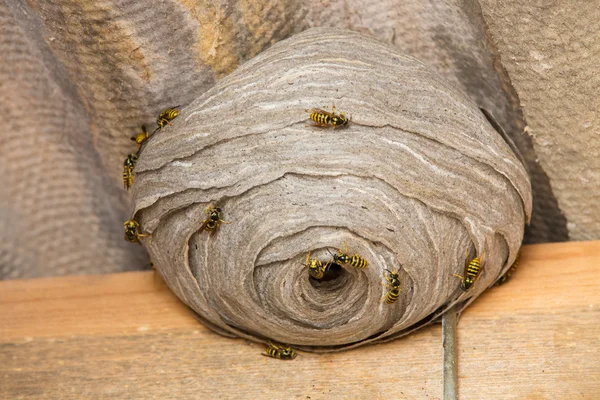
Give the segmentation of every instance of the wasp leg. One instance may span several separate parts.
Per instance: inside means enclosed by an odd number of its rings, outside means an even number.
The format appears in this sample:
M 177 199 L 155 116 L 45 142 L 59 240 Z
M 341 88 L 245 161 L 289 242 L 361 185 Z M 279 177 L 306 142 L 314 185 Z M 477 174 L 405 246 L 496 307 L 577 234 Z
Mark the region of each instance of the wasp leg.
M 283 349 L 282 347 L 275 344 L 270 340 L 269 339 L 268 344 L 269 348 L 276 350 L 278 350 L 278 351 Z

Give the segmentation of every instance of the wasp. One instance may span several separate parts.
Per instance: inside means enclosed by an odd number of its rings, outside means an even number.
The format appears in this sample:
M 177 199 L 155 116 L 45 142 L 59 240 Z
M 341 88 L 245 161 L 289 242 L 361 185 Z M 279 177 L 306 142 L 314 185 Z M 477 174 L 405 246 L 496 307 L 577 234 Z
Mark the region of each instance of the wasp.
M 346 118 L 344 113 L 340 113 L 339 115 L 335 114 L 335 106 L 332 106 L 332 113 L 328 112 L 321 109 L 304 110 L 310 114 L 309 118 L 313 121 L 312 126 L 321 127 L 331 127 L 335 128 L 341 126 L 346 126 L 350 119 Z
M 123 176 L 124 188 L 128 190 L 132 186 L 133 182 L 133 170 L 137 161 L 138 157 L 135 153 L 130 153 L 127 157 L 124 162 L 123 167 Z
M 229 222 L 223 220 L 221 216 L 222 212 L 221 208 L 215 208 L 210 204 L 206 209 L 207 218 L 201 223 L 206 229 L 211 230 L 215 229 L 222 223 L 228 224 L 232 222 Z
M 331 270 L 331 268 L 337 265 L 334 261 L 331 261 L 324 263 L 317 259 L 310 259 L 310 252 L 308 252 L 306 260 L 305 265 L 309 270 L 309 275 L 315 279 L 320 280 L 324 278 L 325 274 Z
M 383 296 L 381 301 L 385 300 L 386 304 L 391 304 L 395 302 L 398 298 L 401 291 L 400 287 L 401 283 L 398 271 L 394 269 L 394 273 L 386 269 L 384 270 L 388 272 L 387 276 L 384 272 L 384 277 L 388 283 L 384 286 L 389 288 L 390 290 Z
M 130 138 L 131 140 L 136 142 L 138 148 L 148 139 L 149 135 L 146 129 L 145 125 L 142 125 L 142 132 Z
M 368 267 L 368 261 L 363 258 L 357 254 L 350 256 L 348 254 L 348 248 L 345 244 L 346 250 L 344 253 L 340 248 L 337 254 L 333 255 L 333 259 L 335 263 L 344 264 L 351 264 L 353 267 L 363 269 Z
M 521 251 L 519 248 L 519 250 L 515 259 L 515 260 L 511 266 L 508 270 L 496 283 L 497 287 L 505 283 L 510 279 L 511 275 L 515 272 L 520 260 Z
M 139 237 L 151 236 L 148 234 L 144 234 L 137 232 L 140 227 L 138 222 L 134 220 L 129 220 L 124 222 L 124 228 L 125 232 L 124 236 L 125 240 L 132 243 L 139 242 Z
M 307 268 L 308 266 L 309 271 L 309 275 L 314 278 L 319 280 L 322 279 L 325 271 L 325 269 L 323 264 L 320 260 L 316 259 L 310 259 L 310 250 L 307 255 L 305 264 Z
M 482 271 L 481 262 L 482 256 L 481 258 L 477 257 L 473 258 L 469 263 L 469 253 L 467 249 L 465 263 L 464 277 L 460 275 L 456 274 L 452 275 L 461 279 L 462 279 L 461 285 L 461 289 L 466 292 L 470 290 L 479 277 Z
M 180 111 L 176 108 L 180 106 L 175 106 L 177 107 L 169 108 L 160 113 L 158 118 L 157 119 L 157 124 L 159 128 L 156 129 L 162 129 L 166 123 L 167 124 L 178 116 L 179 112 Z
M 269 341 L 268 343 L 268 347 L 266 350 L 266 354 L 262 352 L 262 355 L 283 360 L 291 360 L 296 358 L 297 354 L 290 346 L 276 345 Z

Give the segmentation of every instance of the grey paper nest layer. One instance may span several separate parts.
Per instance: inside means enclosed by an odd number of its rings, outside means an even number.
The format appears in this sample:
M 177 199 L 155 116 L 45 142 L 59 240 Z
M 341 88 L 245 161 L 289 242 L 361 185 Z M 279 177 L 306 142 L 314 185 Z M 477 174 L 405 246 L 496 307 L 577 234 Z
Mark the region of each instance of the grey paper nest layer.
M 497 280 L 513 262 L 531 212 L 531 192 L 528 174 L 514 153 L 473 102 L 419 62 L 370 37 L 355 32 L 329 29 L 311 29 L 277 44 L 245 64 L 186 107 L 170 125 L 152 137 L 141 151 L 134 188 L 134 215 L 150 238 L 141 239 L 170 288 L 209 326 L 221 333 L 262 341 L 268 338 L 309 350 L 330 351 L 395 338 L 429 322 L 457 301 L 465 305 Z M 307 251 L 326 262 L 346 242 L 351 254 L 358 253 L 370 263 L 365 270 L 345 265 L 337 278 L 327 282 L 311 282 L 305 263 Z M 332 104 L 352 119 L 348 127 L 333 129 L 309 127 L 307 108 L 330 109 Z M 466 250 L 473 257 L 483 254 L 483 273 L 471 291 L 464 293 L 455 274 L 463 274 Z M 379 302 L 386 292 L 383 269 L 400 271 L 402 293 L 394 304 Z M 223 208 L 223 219 L 232 222 L 210 232 L 202 227 L 209 204 Z

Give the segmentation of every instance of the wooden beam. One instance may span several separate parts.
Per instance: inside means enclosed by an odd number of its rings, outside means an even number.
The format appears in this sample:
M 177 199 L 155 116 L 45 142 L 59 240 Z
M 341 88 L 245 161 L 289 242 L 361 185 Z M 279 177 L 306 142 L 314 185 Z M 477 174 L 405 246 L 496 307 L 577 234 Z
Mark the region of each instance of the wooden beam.
M 260 356 L 264 347 L 242 340 L 222 337 L 201 326 L 151 271 L 97 276 L 84 276 L 0 282 L 0 399 L 31 399 L 50 398 L 73 399 L 133 398 L 146 399 L 337 399 L 440 399 L 442 395 L 442 354 L 440 325 L 427 327 L 406 338 L 342 353 L 322 355 L 303 353 L 294 361 L 285 362 Z M 459 399 L 594 399 L 600 391 L 600 241 L 525 246 L 519 268 L 507 285 L 490 289 L 463 313 L 458 325 Z

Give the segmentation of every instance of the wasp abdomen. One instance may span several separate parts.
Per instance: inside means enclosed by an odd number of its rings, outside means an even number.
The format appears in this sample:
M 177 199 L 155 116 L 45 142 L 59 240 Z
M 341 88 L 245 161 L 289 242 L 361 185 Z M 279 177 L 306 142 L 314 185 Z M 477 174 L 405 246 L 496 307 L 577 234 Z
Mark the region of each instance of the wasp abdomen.
M 478 257 L 474 258 L 469 262 L 467 264 L 468 258 L 468 251 L 465 261 L 465 266 L 464 277 L 459 275 L 453 275 L 462 279 L 461 285 L 461 289 L 466 292 L 470 290 L 473 286 L 479 277 L 481 273 L 482 269 L 481 264 L 481 259 Z
M 144 142 L 148 139 L 149 135 L 147 131 L 145 126 L 143 124 L 142 128 L 142 132 L 132 137 L 131 138 L 132 141 L 135 141 L 138 147 Z
M 124 166 L 123 175 L 124 188 L 128 190 L 132 186 L 133 182 L 133 170 L 137 161 L 138 156 L 134 153 L 130 153 L 125 160 L 123 166 Z
M 160 113 L 160 114 L 157 120 L 157 124 L 161 129 L 165 126 L 163 125 L 170 123 L 170 121 L 174 119 L 178 116 L 179 112 L 180 111 L 175 108 L 169 108 Z
M 368 261 L 358 255 L 354 255 L 351 257 L 350 264 L 356 268 L 364 269 L 365 268 L 368 266 Z
M 400 287 L 401 283 L 398 271 L 396 270 L 392 272 L 386 269 L 388 273 L 387 276 L 384 271 L 384 276 L 388 283 L 384 285 L 390 289 L 383 298 L 387 304 L 391 304 L 395 302 L 398 298 L 401 291 Z
M 400 289 L 399 288 L 395 288 L 393 289 L 392 289 L 386 294 L 385 301 L 387 304 L 391 304 L 395 302 L 398 298 L 400 293 Z
M 312 112 L 310 115 L 310 119 L 319 124 L 326 125 L 330 124 L 331 118 L 327 115 L 322 113 L 316 112 Z

